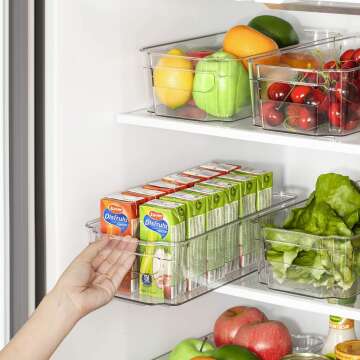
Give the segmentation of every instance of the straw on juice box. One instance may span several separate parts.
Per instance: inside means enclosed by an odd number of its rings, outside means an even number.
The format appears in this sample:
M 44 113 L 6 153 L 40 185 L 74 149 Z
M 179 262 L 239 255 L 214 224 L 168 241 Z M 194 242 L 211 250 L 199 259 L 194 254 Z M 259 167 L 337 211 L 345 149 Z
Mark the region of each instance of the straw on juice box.
M 139 205 L 145 202 L 147 198 L 136 196 L 131 196 L 120 193 L 115 193 L 106 196 L 100 200 L 100 229 L 102 233 L 111 235 L 124 236 L 129 235 L 133 237 L 138 237 L 139 225 Z M 127 273 L 118 289 L 119 293 L 129 294 L 138 289 L 138 263 L 136 258 L 131 270 Z
M 127 190 L 123 192 L 123 194 L 135 196 L 140 196 L 146 198 L 146 202 L 151 200 L 156 199 L 166 194 L 166 191 L 150 189 L 147 189 L 141 186 L 133 188 Z
M 211 189 L 197 185 L 192 188 L 185 191 L 188 192 L 202 194 L 207 196 L 206 230 L 208 231 L 213 230 L 224 225 L 225 223 L 225 192 L 221 189 Z M 222 277 L 225 261 L 224 248 L 225 244 L 219 231 L 215 231 L 208 234 L 207 239 L 207 278 L 208 282 L 216 281 L 218 279 Z
M 219 162 L 214 161 L 199 166 L 204 169 L 205 169 L 219 172 L 223 174 L 226 174 L 234 170 L 239 169 L 240 169 L 240 166 L 239 165 L 229 164 L 230 163 Z
M 197 178 L 203 180 L 208 180 L 216 177 L 221 175 L 221 173 L 215 171 L 203 169 L 199 167 L 194 167 L 196 168 L 193 168 L 183 171 L 182 174 L 192 177 Z
M 229 182 L 222 179 L 217 178 L 205 181 L 200 184 L 201 186 L 218 189 L 223 189 L 225 192 L 225 225 L 235 221 L 239 218 L 239 207 L 240 191 L 240 187 L 237 183 L 233 182 Z M 227 226 L 221 231 L 223 232 L 222 236 L 224 243 L 224 248 L 225 252 L 224 256 L 225 262 L 225 272 L 230 271 L 235 268 L 239 262 L 238 233 L 234 231 L 234 227 Z
M 158 181 L 153 181 L 148 183 L 143 186 L 145 189 L 158 190 L 165 192 L 167 194 L 182 190 L 186 188 L 186 185 L 181 185 L 161 180 L 156 180 Z
M 248 168 L 242 168 L 238 170 L 233 171 L 238 174 L 255 177 L 257 181 L 257 199 L 256 203 L 257 211 L 262 210 L 271 206 L 272 199 L 273 179 L 273 173 L 270 171 L 259 170 Z
M 186 222 L 186 239 L 190 239 L 187 245 L 187 267 L 188 289 L 190 291 L 203 284 L 203 278 L 206 277 L 206 236 L 200 237 L 198 236 L 205 233 L 206 229 L 205 225 L 206 215 L 206 196 L 199 194 L 192 194 L 182 191 L 162 197 L 161 200 L 171 201 L 177 203 L 185 204 Z
M 175 297 L 184 293 L 186 289 L 186 279 L 183 272 L 183 268 L 186 261 L 186 252 L 185 247 L 180 244 L 185 240 L 185 205 L 177 203 L 161 200 L 153 200 L 140 206 L 140 239 L 144 242 L 139 246 L 140 255 L 140 268 L 139 272 L 140 278 L 139 291 L 140 295 L 161 299 L 174 299 Z M 155 244 L 156 242 L 169 243 L 169 245 Z
M 181 185 L 186 185 L 187 187 L 191 187 L 195 185 L 197 183 L 201 181 L 200 179 L 192 177 L 187 176 L 179 173 L 174 173 L 176 174 L 171 174 L 164 177 L 162 180 L 173 183 Z

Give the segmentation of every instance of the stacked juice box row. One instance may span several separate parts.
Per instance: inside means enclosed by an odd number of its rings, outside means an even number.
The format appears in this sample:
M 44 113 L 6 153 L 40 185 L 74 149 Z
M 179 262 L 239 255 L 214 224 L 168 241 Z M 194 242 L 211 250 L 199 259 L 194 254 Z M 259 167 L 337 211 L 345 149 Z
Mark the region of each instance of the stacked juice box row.
M 242 226 L 235 222 L 239 219 L 271 206 L 273 178 L 272 172 L 252 169 L 235 164 L 214 161 L 203 165 L 166 176 L 161 179 L 121 192 L 109 195 L 101 199 L 101 233 L 124 236 L 129 235 L 140 239 L 137 260 L 119 288 L 119 293 L 132 294 L 137 293 L 142 296 L 160 299 L 172 299 L 205 285 L 219 280 L 232 271 L 248 266 L 255 261 L 253 251 L 255 247 L 254 236 L 250 223 L 246 223 Z

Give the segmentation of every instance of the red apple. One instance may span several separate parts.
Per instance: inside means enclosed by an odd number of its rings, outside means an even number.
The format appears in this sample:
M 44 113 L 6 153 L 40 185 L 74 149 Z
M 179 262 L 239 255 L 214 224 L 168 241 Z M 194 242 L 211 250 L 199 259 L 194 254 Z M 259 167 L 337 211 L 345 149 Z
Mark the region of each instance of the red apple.
M 232 344 L 235 336 L 241 327 L 245 325 L 250 324 L 262 322 L 268 320 L 264 313 L 254 307 L 238 306 L 229 309 L 222 313 L 215 323 L 214 330 L 214 339 L 215 343 L 218 347 L 223 345 Z
M 286 355 L 292 353 L 292 345 L 291 336 L 288 330 L 284 324 L 278 321 L 266 321 L 261 323 L 245 325 L 239 330 L 234 339 L 234 344 L 246 347 L 249 350 L 253 352 L 263 360 L 280 360 Z

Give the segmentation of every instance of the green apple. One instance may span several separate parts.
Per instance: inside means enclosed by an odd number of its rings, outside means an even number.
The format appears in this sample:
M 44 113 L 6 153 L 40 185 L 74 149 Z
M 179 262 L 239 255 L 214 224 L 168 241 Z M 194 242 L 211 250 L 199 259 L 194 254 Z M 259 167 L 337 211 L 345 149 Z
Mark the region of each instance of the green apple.
M 259 360 L 259 358 L 253 353 L 247 349 L 243 347 L 236 345 L 225 345 L 215 350 L 211 353 L 211 356 L 218 360 Z
M 191 338 L 182 341 L 177 345 L 175 347 L 170 354 L 169 360 L 190 360 L 195 357 L 200 356 L 206 356 L 211 355 L 214 349 L 214 346 L 204 340 Z

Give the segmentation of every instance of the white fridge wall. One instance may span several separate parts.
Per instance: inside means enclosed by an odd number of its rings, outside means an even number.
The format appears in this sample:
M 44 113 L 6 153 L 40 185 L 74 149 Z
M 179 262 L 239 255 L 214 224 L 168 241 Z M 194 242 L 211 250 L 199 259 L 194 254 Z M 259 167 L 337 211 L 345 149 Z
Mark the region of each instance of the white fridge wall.
M 47 286 L 51 287 L 68 263 L 88 243 L 84 222 L 98 216 L 98 200 L 104 194 L 146 181 L 213 158 L 244 159 L 261 167 L 274 168 L 278 186 L 294 184 L 299 191 L 309 191 L 317 175 L 324 171 L 343 170 L 360 178 L 360 173 L 356 170 L 357 156 L 324 153 L 278 146 L 264 145 L 216 138 L 116 125 L 114 113 L 142 107 L 146 104 L 141 57 L 137 49 L 146 45 L 224 30 L 237 22 L 246 20 L 265 9 L 260 5 L 220 0 L 154 0 L 121 1 L 117 0 L 48 0 L 46 4 L 46 166 Z M 209 331 L 216 316 L 227 307 L 244 301 L 211 293 L 186 305 L 174 308 L 144 307 L 117 301 L 83 320 L 58 350 L 55 359 L 97 359 L 102 358 L 131 359 L 147 359 L 167 349 L 185 336 L 200 335 Z M 293 319 L 290 326 L 297 322 L 305 331 L 326 332 L 326 316 L 308 315 L 276 307 L 271 311 L 263 303 L 262 307 L 271 313 Z M 357 18 L 349 16 L 339 16 L 325 15 L 299 13 L 285 15 L 310 26 L 321 23 L 322 27 L 347 27 Z

